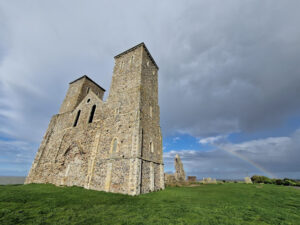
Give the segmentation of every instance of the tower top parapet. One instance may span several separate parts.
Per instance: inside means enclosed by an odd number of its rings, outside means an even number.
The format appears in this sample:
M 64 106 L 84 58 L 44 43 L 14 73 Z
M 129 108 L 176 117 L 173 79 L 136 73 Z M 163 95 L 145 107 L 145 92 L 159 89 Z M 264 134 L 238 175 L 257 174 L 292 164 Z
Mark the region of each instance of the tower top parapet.
M 154 64 L 158 71 L 159 69 L 159 68 L 156 63 L 152 56 L 151 55 L 144 42 L 143 42 L 139 44 L 119 54 L 114 57 L 115 59 L 121 57 L 121 56 L 130 52 L 142 46 L 142 48 L 143 46 L 147 54 L 151 60 L 153 64 Z
M 69 83 L 70 84 L 75 83 L 75 82 L 84 78 L 85 78 L 93 83 L 105 92 L 106 90 L 103 88 L 98 84 L 86 75 L 84 75 L 75 80 Z

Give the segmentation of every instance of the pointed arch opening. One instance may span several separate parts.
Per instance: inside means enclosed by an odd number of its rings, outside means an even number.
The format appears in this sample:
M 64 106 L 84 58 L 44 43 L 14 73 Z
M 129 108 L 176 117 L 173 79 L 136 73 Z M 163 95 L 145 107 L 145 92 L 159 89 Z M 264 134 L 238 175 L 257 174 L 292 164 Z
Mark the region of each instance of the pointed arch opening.
M 93 122 L 94 112 L 95 114 L 96 105 L 93 105 L 90 113 L 89 121 L 87 122 L 92 123 Z

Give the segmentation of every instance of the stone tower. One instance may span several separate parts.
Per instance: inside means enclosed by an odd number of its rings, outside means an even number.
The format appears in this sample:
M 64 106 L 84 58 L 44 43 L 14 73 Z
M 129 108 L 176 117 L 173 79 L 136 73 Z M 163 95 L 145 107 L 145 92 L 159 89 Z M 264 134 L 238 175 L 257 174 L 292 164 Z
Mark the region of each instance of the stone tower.
M 85 75 L 70 83 L 68 91 L 58 114 L 53 116 L 36 156 L 31 169 L 25 183 L 52 183 L 56 185 L 81 186 L 90 189 L 134 195 L 156 191 L 164 188 L 164 172 L 162 154 L 162 139 L 160 127 L 160 110 L 158 104 L 158 67 L 145 45 L 142 43 L 116 56 L 110 91 L 107 101 L 102 101 L 105 90 Z

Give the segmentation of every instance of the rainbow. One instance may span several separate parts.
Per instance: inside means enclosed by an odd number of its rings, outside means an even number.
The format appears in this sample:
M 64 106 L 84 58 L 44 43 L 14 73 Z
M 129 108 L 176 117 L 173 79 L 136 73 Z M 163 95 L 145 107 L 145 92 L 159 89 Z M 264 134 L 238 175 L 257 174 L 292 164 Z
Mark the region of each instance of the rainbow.
M 260 165 L 256 163 L 242 155 L 233 151 L 231 151 L 227 149 L 222 148 L 220 149 L 224 150 L 229 153 L 245 161 L 262 172 L 266 175 L 271 178 L 276 178 L 276 175 L 267 170 Z

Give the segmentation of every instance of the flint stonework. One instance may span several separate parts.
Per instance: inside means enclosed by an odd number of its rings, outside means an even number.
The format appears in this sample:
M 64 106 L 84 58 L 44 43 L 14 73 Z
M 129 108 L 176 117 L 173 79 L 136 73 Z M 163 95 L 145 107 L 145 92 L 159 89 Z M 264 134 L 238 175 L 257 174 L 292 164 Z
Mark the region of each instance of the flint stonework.
M 79 186 L 89 189 L 135 195 L 164 189 L 164 171 L 162 153 L 162 139 L 160 125 L 160 111 L 158 103 L 158 67 L 149 52 L 144 43 L 142 43 L 116 56 L 109 96 L 106 101 L 102 101 L 105 90 L 88 77 L 84 76 L 70 83 L 66 96 L 61 106 L 58 114 L 53 116 L 35 158 L 25 183 L 51 183 L 56 185 Z

